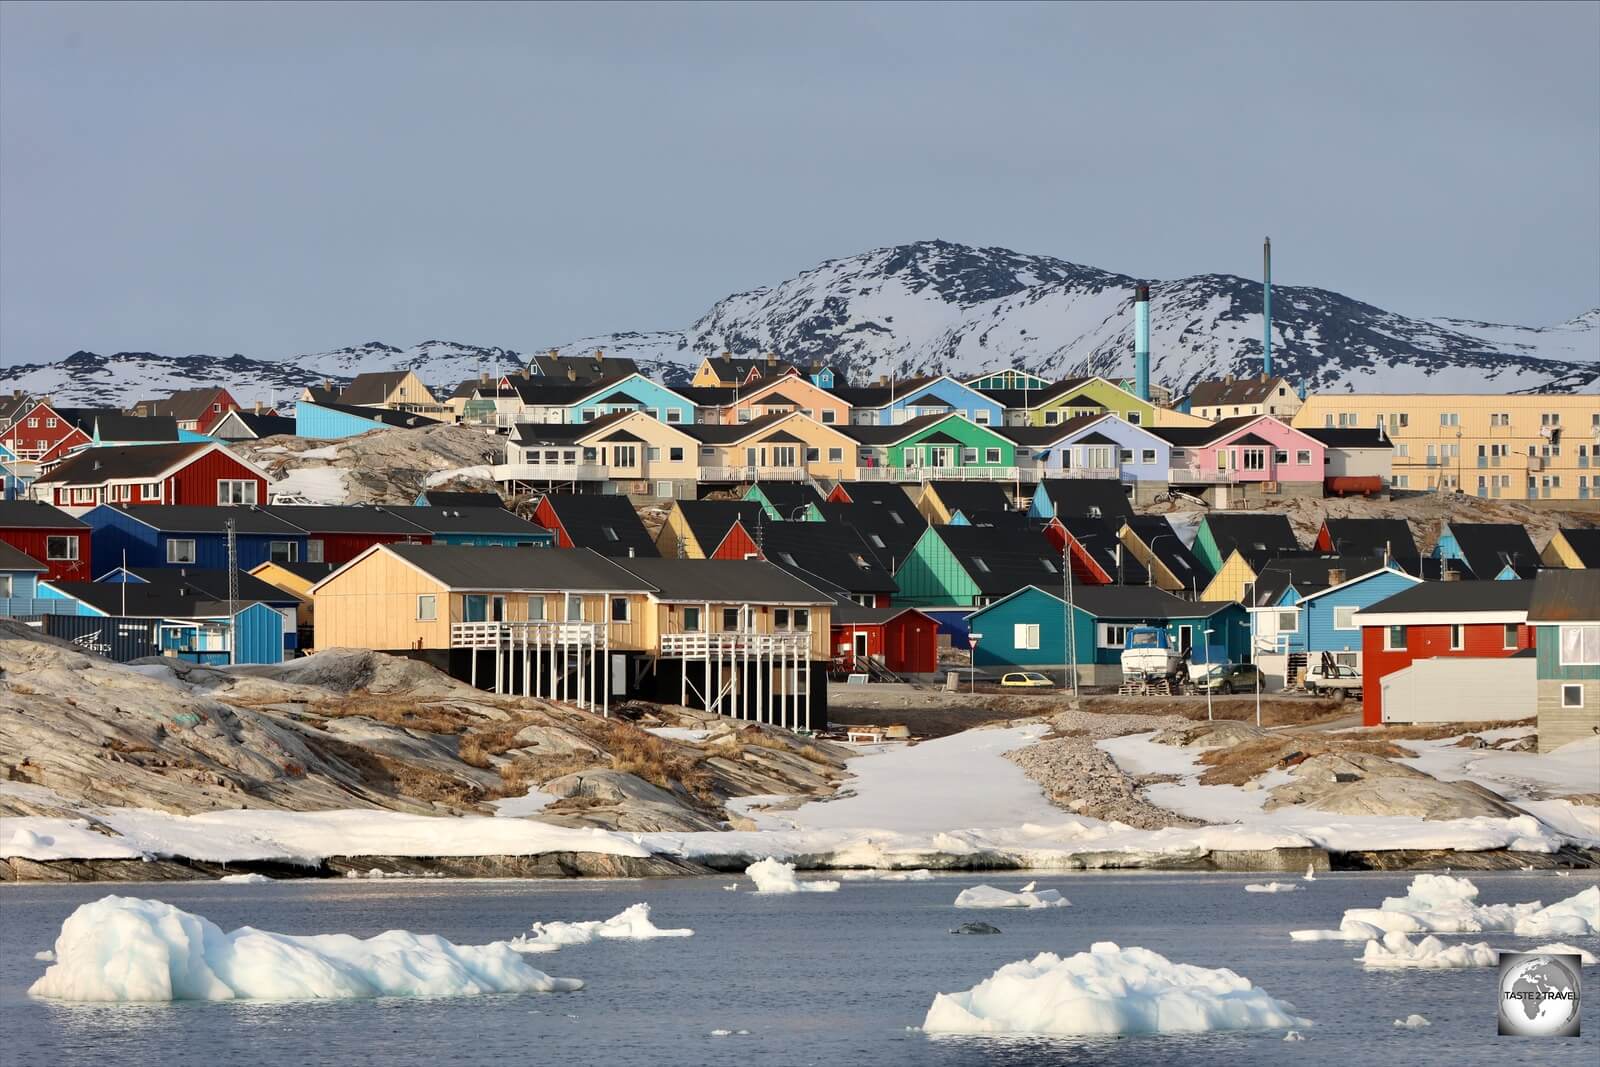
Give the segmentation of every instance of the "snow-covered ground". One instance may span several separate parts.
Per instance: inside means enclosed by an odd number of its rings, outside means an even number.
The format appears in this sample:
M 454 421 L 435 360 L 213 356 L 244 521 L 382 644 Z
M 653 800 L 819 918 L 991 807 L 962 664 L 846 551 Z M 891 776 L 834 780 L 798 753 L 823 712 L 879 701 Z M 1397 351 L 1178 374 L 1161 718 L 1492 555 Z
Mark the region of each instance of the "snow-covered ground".
M 281 478 L 271 482 L 270 492 L 274 497 L 283 499 L 294 498 L 311 504 L 343 505 L 349 500 L 348 471 L 330 466 L 326 467 L 302 467 L 289 471 Z M 309 451 L 302 456 L 311 456 Z

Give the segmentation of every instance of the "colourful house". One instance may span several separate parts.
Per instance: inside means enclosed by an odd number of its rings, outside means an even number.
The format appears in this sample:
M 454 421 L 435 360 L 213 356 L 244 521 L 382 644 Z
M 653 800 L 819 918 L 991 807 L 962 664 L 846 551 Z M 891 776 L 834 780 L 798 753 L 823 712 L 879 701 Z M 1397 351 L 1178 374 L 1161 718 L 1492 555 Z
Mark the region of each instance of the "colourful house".
M 1099 479 L 1074 479 L 1042 478 L 1033 491 L 1029 504 L 1029 516 L 1044 521 L 1057 516 L 1130 520 L 1134 517 L 1133 507 L 1121 483 Z
M 1539 752 L 1547 752 L 1571 742 L 1593 738 L 1600 729 L 1600 570 L 1586 570 L 1580 573 L 1546 572 L 1536 577 L 1528 611 L 1528 625 L 1535 632 L 1538 740 Z
M 1249 607 L 1253 649 L 1262 672 L 1278 688 L 1297 680 L 1301 672 L 1326 658 L 1336 664 L 1362 669 L 1362 636 L 1356 613 L 1418 584 L 1422 581 L 1390 565 L 1347 577 L 1343 568 L 1333 568 L 1329 578 L 1344 579 L 1301 596 L 1292 585 L 1272 604 Z
M 0 501 L 0 542 L 20 551 L 45 567 L 44 577 L 53 580 L 89 580 L 94 576 L 91 568 L 92 542 L 90 529 L 82 520 L 43 502 L 33 501 Z
M 1028 585 L 1052 586 L 1065 583 L 1058 552 L 1039 531 L 1009 531 L 999 538 L 992 529 L 979 526 L 929 526 L 894 573 L 899 592 L 896 602 L 918 607 L 970 609 L 988 604 Z
M 738 423 L 750 422 L 768 415 L 800 413 L 825 425 L 847 425 L 851 420 L 850 404 L 837 394 L 801 376 L 797 372 L 761 380 L 745 389 L 718 392 L 715 402 L 707 404 L 708 395 L 701 399 L 697 410 L 699 422 Z
M 669 424 L 694 423 L 696 408 L 692 400 L 638 373 L 632 373 L 593 389 L 570 404 L 566 414 L 566 421 L 574 423 L 589 422 L 620 411 L 645 413 L 658 421 Z
M 1600 568 L 1600 528 L 1562 528 L 1555 532 L 1540 554 L 1540 561 L 1545 567 L 1575 569 Z
M 769 415 L 747 423 L 721 424 L 698 424 L 683 429 L 700 442 L 698 475 L 700 482 L 747 483 L 762 481 L 805 481 L 811 478 L 842 479 L 855 474 L 855 438 L 846 434 L 850 427 L 826 425 L 799 413 Z
M 1096 479 L 1118 481 L 1129 487 L 1130 495 L 1144 503 L 1167 490 L 1171 445 L 1163 438 L 1114 414 L 1080 416 L 1058 427 L 1014 426 L 1001 430 L 1019 445 L 1019 465 L 1031 460 L 1033 477 L 1055 479 Z
M 1213 490 L 1218 506 L 1285 496 L 1323 496 L 1327 448 L 1320 441 L 1274 417 L 1262 416 L 1223 419 L 1206 429 L 1158 428 L 1154 431 L 1172 445 L 1168 481 L 1174 486 L 1190 486 Z
M 939 375 L 894 382 L 881 382 L 877 386 L 836 388 L 834 392 L 851 405 L 851 422 L 858 425 L 894 425 L 936 415 L 956 415 L 980 425 L 1002 425 L 1004 420 L 1004 407 L 992 398 L 946 375 Z
M 856 444 L 857 473 L 864 478 L 915 481 L 931 479 L 994 478 L 1009 480 L 1017 477 L 1015 443 L 988 426 L 979 425 L 957 414 L 922 416 L 911 421 L 892 425 L 853 425 L 843 429 Z
M 1286 515 L 1255 512 L 1210 512 L 1202 521 L 1195 535 L 1193 551 L 1214 573 L 1221 570 L 1228 556 L 1237 550 L 1250 554 L 1268 557 L 1298 552 L 1300 545 Z
M 1525 526 L 1508 523 L 1446 523 L 1442 528 L 1432 557 L 1443 562 L 1460 561 L 1472 576 L 1481 581 L 1532 578 L 1539 568 L 1541 560 Z
M 229 522 L 233 524 L 235 568 L 245 572 L 267 560 L 296 561 L 306 559 L 307 532 L 285 520 L 254 508 L 154 505 L 132 507 L 107 504 L 87 511 L 83 519 L 92 531 L 93 551 L 103 573 L 121 565 L 134 568 L 170 567 L 177 568 L 224 569 L 229 565 L 227 543 Z
M 1047 379 L 1033 373 L 1011 368 L 987 371 L 972 378 L 965 379 L 963 383 L 977 390 L 1021 390 L 1026 389 L 1039 390 L 1047 387 L 1052 383 Z
M 32 616 L 49 610 L 50 603 L 36 598 L 37 581 L 49 570 L 46 566 L 11 545 L 0 541 L 0 617 L 11 618 Z
M 383 408 L 351 406 L 330 401 L 316 402 L 302 399 L 295 403 L 295 436 L 313 439 L 341 439 L 387 428 L 418 428 L 439 424 L 438 420 L 407 412 Z

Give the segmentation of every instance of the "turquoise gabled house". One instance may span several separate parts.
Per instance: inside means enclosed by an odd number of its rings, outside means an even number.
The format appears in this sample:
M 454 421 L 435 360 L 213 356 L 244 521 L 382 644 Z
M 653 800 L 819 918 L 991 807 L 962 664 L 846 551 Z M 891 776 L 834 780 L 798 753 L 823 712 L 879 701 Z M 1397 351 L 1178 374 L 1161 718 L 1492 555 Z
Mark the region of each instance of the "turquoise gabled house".
M 584 396 L 568 407 L 566 421 L 573 424 L 591 422 L 617 412 L 643 411 L 658 421 L 671 424 L 689 424 L 695 422 L 695 405 L 692 400 L 638 373 L 634 373 L 605 385 Z

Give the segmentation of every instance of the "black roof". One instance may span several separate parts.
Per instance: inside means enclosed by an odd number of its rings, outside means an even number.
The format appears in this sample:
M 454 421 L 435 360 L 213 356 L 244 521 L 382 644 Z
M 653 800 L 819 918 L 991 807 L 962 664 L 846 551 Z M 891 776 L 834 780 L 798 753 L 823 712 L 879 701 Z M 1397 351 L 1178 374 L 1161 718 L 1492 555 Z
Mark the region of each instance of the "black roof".
M 762 416 L 747 422 L 730 424 L 708 423 L 680 424 L 675 427 L 703 443 L 710 444 L 729 444 L 754 435 L 781 420 L 791 417 L 789 413 L 778 412 Z
M 1149 426 L 1143 428 L 1177 447 L 1191 447 L 1209 444 L 1255 421 L 1263 416 L 1254 415 L 1225 418 L 1201 427 Z
M 227 578 L 223 571 L 195 571 L 187 573 L 173 568 L 154 568 L 135 571 L 145 581 L 135 582 L 56 582 L 51 584 L 66 595 L 82 601 L 109 615 L 148 618 L 210 618 L 227 615 Z M 241 610 L 253 603 L 265 603 L 276 606 L 296 603 L 298 599 L 242 571 L 239 575 L 239 594 L 235 602 L 236 609 Z
M 1339 572 L 1342 583 L 1380 569 L 1383 565 L 1381 558 L 1338 555 L 1277 558 L 1265 564 L 1259 571 L 1252 591 L 1254 606 L 1269 606 L 1275 603 L 1288 588 L 1293 587 L 1303 597 L 1332 587 L 1334 573 Z
M 1393 442 L 1380 427 L 1295 427 L 1326 446 L 1340 448 L 1393 448 Z
M 6 542 L 0 541 L 0 571 L 26 571 L 47 572 L 49 567 Z
M 1104 417 L 1101 413 L 1073 417 L 1056 424 L 1040 426 L 991 426 L 996 432 L 1017 444 L 1036 448 L 1051 445 Z
M 1413 561 L 1421 555 L 1408 522 L 1400 518 L 1341 518 L 1329 517 L 1323 523 L 1336 553 L 1372 556 L 1382 556 L 1386 548 L 1393 558 Z
M 1210 602 L 1185 600 L 1159 588 L 1137 585 L 1081 587 L 1073 590 L 1073 603 L 1095 617 L 1134 620 L 1161 620 L 1177 618 L 1207 618 L 1228 607 L 1235 606 L 1233 602 Z M 1195 642 L 1196 648 L 1203 643 L 1197 633 Z
M 884 384 L 860 386 L 841 385 L 836 382 L 833 393 L 854 407 L 881 407 L 903 399 L 934 380 L 936 376 L 918 376 Z
M 760 548 L 767 561 L 814 585 L 819 579 L 849 593 L 895 594 L 898 589 L 893 577 L 853 527 L 823 522 L 768 522 L 761 527 Z
M 843 490 L 850 503 L 861 503 L 884 504 L 895 506 L 911 502 L 912 497 L 899 484 L 891 482 L 842 480 L 834 484 L 835 490 Z
M 719 407 L 731 405 L 741 393 L 748 393 L 748 389 L 743 390 L 734 386 L 679 386 L 674 390 L 698 406 L 709 407 Z
M 928 527 L 927 521 L 912 505 L 903 492 L 896 490 L 901 500 L 883 504 L 868 502 L 855 503 L 825 502 L 816 506 L 825 523 L 843 525 L 854 529 L 885 570 L 893 573 L 907 557 Z
M 1150 577 L 1147 568 L 1123 546 L 1117 534 L 1121 521 L 1069 516 L 1058 520 L 1078 544 L 1111 579 L 1114 584 L 1147 584 Z
M 1600 570 L 1549 570 L 1541 572 L 1532 583 L 1533 591 L 1529 605 L 1528 622 L 1600 622 Z
M 1135 516 L 1126 520 L 1133 533 L 1170 572 L 1190 589 L 1195 590 L 1208 584 L 1214 575 L 1183 541 L 1166 518 L 1159 516 Z
M 235 532 L 239 534 L 304 537 L 305 530 L 261 507 L 249 506 L 148 505 L 105 504 L 99 508 L 108 508 L 162 532 L 224 534 L 228 520 L 233 520 Z
M 1012 502 L 1001 483 L 992 481 L 933 480 L 926 483 L 924 492 L 933 492 L 949 512 L 960 510 L 967 514 L 984 511 L 1004 511 L 1012 508 Z
M 587 380 L 569 381 L 563 376 L 559 377 L 536 375 L 523 376 L 520 372 L 504 376 L 509 385 L 525 403 L 537 406 L 571 406 L 632 376 L 632 370 Z
M 430 506 L 458 508 L 465 507 L 503 507 L 504 501 L 496 491 L 469 491 L 425 490 L 421 496 L 420 503 Z
M 1055 515 L 1127 520 L 1133 518 L 1134 512 L 1126 491 L 1120 481 L 1104 478 L 1074 478 L 1070 479 L 1042 479 L 1035 492 L 1044 491 L 1053 506 Z
M 813 585 L 768 562 L 756 560 L 680 559 L 674 558 L 634 558 L 617 560 L 615 564 L 649 586 L 659 599 L 692 603 L 701 602 L 828 604 L 832 602 L 827 594 Z
M 88 448 L 68 459 L 49 473 L 37 479 L 36 484 L 57 483 L 96 484 L 113 479 L 156 478 L 172 467 L 196 456 L 214 446 L 207 442 L 186 442 Z
M 1037 406 L 1077 387 L 1088 379 L 1081 377 L 1076 377 L 1053 382 L 1044 387 L 1037 389 L 1005 388 L 976 388 L 976 391 L 1008 408 L 1024 409 Z
M 313 583 L 322 579 L 337 570 L 342 564 L 323 562 L 308 562 L 304 561 L 290 562 L 282 562 L 274 561 L 272 565 Z
M 293 436 L 296 431 L 296 421 L 293 417 L 272 413 L 257 413 L 236 408 L 225 416 L 223 421 L 229 418 L 236 418 L 259 438 L 284 435 Z
M 362 406 L 325 401 L 311 401 L 318 406 L 334 411 L 370 420 L 388 427 L 407 428 L 415 428 L 440 424 L 438 420 L 408 412 L 376 407 Z
M 1258 560 L 1289 552 L 1300 552 L 1300 546 L 1287 516 L 1279 513 L 1251 512 L 1209 512 L 1201 523 L 1204 528 L 1209 529 L 1220 559 L 1226 560 L 1233 551 L 1238 550 L 1257 567 Z
M 424 531 L 402 515 L 412 509 L 372 505 L 349 506 L 329 505 L 270 505 L 261 509 L 269 514 L 309 533 L 340 533 L 422 535 Z
M 1036 519 L 1026 512 L 1011 510 L 975 510 L 970 512 L 959 508 L 954 511 L 960 514 L 970 525 L 994 528 L 1043 530 L 1046 523 Z
M 1257 376 L 1205 380 L 1195 383 L 1190 392 L 1190 406 L 1213 406 L 1231 404 L 1257 404 L 1266 402 L 1281 385 L 1291 395 L 1295 395 L 1295 389 L 1281 376 L 1269 376 L 1264 373 Z
M 765 500 L 785 519 L 793 518 L 797 511 L 812 504 L 820 503 L 825 499 L 812 485 L 801 482 L 769 482 L 752 483 L 745 497 L 749 500 L 758 489 Z
M 1481 580 L 1494 580 L 1508 565 L 1522 578 L 1532 578 L 1540 566 L 1540 557 L 1525 526 L 1511 523 L 1449 523 L 1448 528 L 1473 576 Z
M 177 568 L 169 567 L 129 567 L 128 571 L 147 584 L 186 585 L 193 592 L 207 594 L 220 601 L 226 601 L 228 592 L 228 571 L 222 568 Z M 238 600 L 285 604 L 297 599 L 283 590 L 244 571 L 237 573 Z
M 70 425 L 92 434 L 96 420 L 103 416 L 126 417 L 120 409 L 113 407 L 65 407 L 52 405 L 51 410 Z M 173 424 L 176 429 L 175 418 Z
M 578 423 L 517 423 L 516 428 L 516 443 L 523 446 L 554 445 L 570 445 L 578 439 L 594 433 L 631 416 L 632 412 L 620 411 L 611 413 L 591 421 Z
M 1012 531 L 1003 538 L 997 538 L 993 530 L 985 527 L 936 525 L 929 529 L 939 536 L 984 596 L 994 598 L 1005 596 L 1028 585 L 1050 588 L 1063 582 L 1059 553 L 1041 533 Z
M 570 370 L 578 380 L 593 380 L 613 375 L 637 372 L 637 363 L 631 358 L 604 355 L 601 350 L 595 352 L 576 355 L 543 354 L 530 357 L 530 366 L 544 376 L 565 379 Z
M 379 551 L 389 551 L 453 589 L 598 591 L 603 592 L 647 591 L 651 585 L 619 567 L 615 562 L 588 549 L 520 548 L 438 545 L 393 544 L 384 546 Z
M 541 535 L 549 533 L 545 529 L 498 507 L 442 507 L 424 505 L 407 507 L 393 507 L 388 510 L 426 531 L 437 534 Z
M 865 607 L 853 601 L 846 599 L 837 601 L 831 611 L 831 624 L 835 626 L 843 624 L 855 624 L 868 626 L 881 625 L 906 613 L 921 613 L 917 608 L 906 606 L 892 606 L 884 608 L 872 607 Z
M 703 552 L 708 554 L 714 551 L 736 522 L 742 522 L 751 537 L 756 538 L 759 524 L 769 522 L 760 503 L 752 501 L 677 500 L 675 506 Z
M 179 438 L 177 420 L 171 416 L 155 416 L 143 417 L 113 413 L 96 415 L 91 426 L 85 428 L 93 431 L 102 442 L 132 441 L 145 442 L 177 442 Z
M 627 496 L 607 494 L 548 494 L 543 499 L 552 509 L 574 546 L 588 548 L 607 557 L 627 557 L 631 551 L 635 556 L 652 557 L 660 554 Z
M 1595 528 L 1562 528 L 1559 532 L 1586 568 L 1600 568 L 1600 527 Z
M 87 523 L 42 501 L 16 500 L 0 501 L 0 528 L 87 529 Z
M 1454 580 L 1450 581 L 1425 581 L 1361 610 L 1373 614 L 1396 613 L 1433 613 L 1516 611 L 1529 608 L 1535 582 L 1516 580 L 1496 581 Z
M 886 445 L 895 443 L 911 436 L 926 428 L 951 417 L 947 414 L 932 414 L 917 417 L 900 423 L 890 425 L 868 424 L 852 424 L 835 426 L 839 431 L 863 444 L 870 445 Z

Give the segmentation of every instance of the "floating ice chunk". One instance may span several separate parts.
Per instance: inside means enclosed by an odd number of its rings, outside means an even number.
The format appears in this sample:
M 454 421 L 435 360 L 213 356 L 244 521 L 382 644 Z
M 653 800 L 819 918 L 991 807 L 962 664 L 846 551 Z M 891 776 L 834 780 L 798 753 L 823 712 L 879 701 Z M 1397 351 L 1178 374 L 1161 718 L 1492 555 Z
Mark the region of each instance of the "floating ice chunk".
M 1406 896 L 1385 898 L 1379 908 L 1349 909 L 1344 914 L 1344 926 L 1358 921 L 1387 932 L 1414 933 L 1449 933 L 1512 932 L 1522 920 L 1543 909 L 1541 903 L 1481 905 L 1477 903 L 1478 889 L 1470 880 L 1445 875 L 1420 874 L 1413 879 Z M 1545 933 L 1561 936 L 1562 929 L 1553 928 L 1546 931 L 1536 931 L 1529 936 Z M 1600 889 L 1596 890 L 1596 899 L 1600 902 Z
M 1308 864 L 1306 872 L 1303 876 L 1303 881 L 1316 881 L 1315 869 L 1314 864 Z
M 222 876 L 216 880 L 220 883 L 235 884 L 267 884 L 274 880 L 258 873 L 241 873 Z
M 739 890 L 739 885 L 736 883 L 722 885 L 723 891 L 736 892 Z
M 45 949 L 34 954 L 34 959 L 40 961 L 53 962 L 57 959 L 53 950 Z
M 1019 889 L 1019 892 L 1024 893 L 1029 893 L 1034 891 L 1036 887 L 1036 881 L 1031 881 Z
M 529 966 L 504 942 L 461 947 L 435 935 L 391 931 L 366 939 L 340 934 L 292 936 L 244 927 L 227 934 L 209 920 L 158 901 L 109 896 L 77 908 L 64 922 L 55 946 L 57 960 L 29 990 L 32 996 L 75 1001 L 152 1001 L 253 999 L 330 999 L 385 996 L 461 996 L 485 994 L 570 991 L 583 987 L 578 979 L 554 978 Z
M 1253 893 L 1281 893 L 1297 891 L 1301 888 L 1289 883 L 1272 881 L 1266 883 L 1248 884 L 1244 887 L 1246 892 Z
M 1175 963 L 1149 950 L 1101 942 L 1066 959 L 1049 952 L 1006 965 L 969 991 L 936 995 L 922 1027 L 932 1033 L 998 1034 L 1021 1033 L 1088 1035 L 1188 1033 L 1216 1030 L 1271 1029 L 1308 1026 L 1310 1021 L 1296 1017 L 1292 1004 L 1277 1000 L 1232 971 Z
M 528 950 L 529 945 L 574 945 L 590 943 L 596 939 L 641 940 L 688 937 L 695 932 L 691 929 L 660 929 L 650 921 L 650 906 L 646 903 L 637 903 L 607 920 L 598 921 L 533 923 L 531 936 L 519 938 L 511 945 L 520 951 Z
M 1394 1020 L 1393 1026 L 1410 1029 L 1418 1029 L 1431 1026 L 1431 1022 L 1423 1016 L 1416 1014 L 1412 1014 L 1407 1016 L 1404 1020 L 1398 1019 Z
M 751 864 L 746 870 L 745 874 L 755 882 L 757 893 L 774 894 L 805 892 L 833 892 L 840 888 L 840 882 L 829 880 L 817 880 L 801 882 L 796 877 L 794 864 L 782 863 L 770 857 Z
M 728 1029 L 715 1029 L 710 1032 L 710 1036 L 718 1037 L 735 1036 L 748 1036 L 751 1032 L 746 1029 L 740 1029 L 736 1030 Z
M 1287 1042 L 1305 1041 L 1304 1036 L 1297 1030 L 1289 1030 L 1282 1039 Z
M 1013 893 L 987 885 L 981 885 L 961 891 L 953 905 L 964 908 L 1041 908 L 1070 906 L 1070 902 L 1056 890 L 1051 889 Z
M 1498 952 L 1485 943 L 1460 943 L 1447 946 L 1438 937 L 1428 936 L 1413 944 L 1403 933 L 1389 932 L 1380 940 L 1368 940 L 1360 960 L 1366 968 L 1381 969 L 1422 968 L 1439 969 L 1494 966 L 1498 963 Z
M 906 870 L 846 870 L 839 872 L 839 877 L 846 881 L 877 881 L 894 882 L 927 881 L 934 879 L 932 872 L 928 869 Z
M 1563 943 L 1552 943 L 1524 950 L 1516 950 L 1537 954 L 1578 954 L 1581 966 L 1595 966 L 1600 960 L 1592 953 L 1581 947 Z
M 1376 926 L 1367 923 L 1346 919 L 1337 930 L 1319 929 L 1293 930 L 1290 935 L 1294 941 L 1320 941 L 1329 940 L 1362 941 L 1382 938 L 1386 931 Z
M 1600 936 L 1600 886 L 1592 886 L 1582 892 L 1518 919 L 1513 932 L 1519 936 L 1536 937 Z

